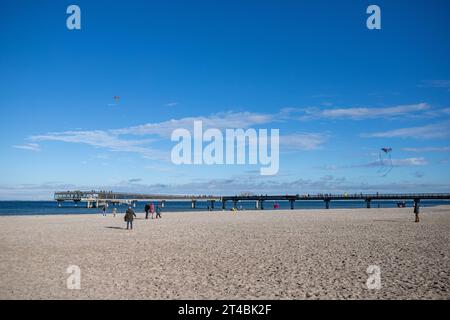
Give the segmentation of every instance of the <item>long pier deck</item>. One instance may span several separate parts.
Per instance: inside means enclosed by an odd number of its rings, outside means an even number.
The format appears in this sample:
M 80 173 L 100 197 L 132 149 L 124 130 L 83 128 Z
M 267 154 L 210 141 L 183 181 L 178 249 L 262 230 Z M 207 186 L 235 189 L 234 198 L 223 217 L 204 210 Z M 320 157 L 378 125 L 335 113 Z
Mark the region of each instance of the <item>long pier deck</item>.
M 222 209 L 226 209 L 226 203 L 230 200 L 233 204 L 233 208 L 237 208 L 239 201 L 255 201 L 255 208 L 263 210 L 265 201 L 290 201 L 290 209 L 295 209 L 295 201 L 324 201 L 325 208 L 329 209 L 331 201 L 359 200 L 366 202 L 367 208 L 371 208 L 371 204 L 373 200 L 392 200 L 403 201 L 410 200 L 414 201 L 415 210 L 419 208 L 421 200 L 450 200 L 450 193 L 420 193 L 398 194 L 384 194 L 380 193 L 370 194 L 359 193 L 349 194 L 319 194 L 311 195 L 307 194 L 303 195 L 247 195 L 225 196 L 203 195 L 174 195 L 140 194 L 126 193 L 107 191 L 69 191 L 55 192 L 54 200 L 60 203 L 65 201 L 82 202 L 87 202 L 87 208 L 103 206 L 110 204 L 117 204 L 124 203 L 134 205 L 139 201 L 160 201 L 164 207 L 165 201 L 191 201 L 192 208 L 196 208 L 197 201 L 206 201 L 210 202 L 210 208 L 214 209 L 214 203 L 219 201 L 222 202 Z
M 291 205 L 291 209 L 295 209 L 295 201 L 324 201 L 326 209 L 330 209 L 330 202 L 335 201 L 358 200 L 366 202 L 367 208 L 371 208 L 371 204 L 372 200 L 399 200 L 397 201 L 413 200 L 415 207 L 419 207 L 421 200 L 450 200 L 450 193 L 424 193 L 402 194 L 383 194 L 379 193 L 373 194 L 365 194 L 361 193 L 351 194 L 344 193 L 346 194 L 324 194 L 308 195 L 310 194 L 302 195 L 284 195 L 280 196 L 276 195 L 269 195 L 237 196 L 228 196 L 222 197 L 222 202 L 233 201 L 235 208 L 238 201 L 255 201 L 257 209 L 264 209 L 264 201 L 289 201 Z
M 192 208 L 195 208 L 196 202 L 199 201 L 210 201 L 213 206 L 216 201 L 221 201 L 221 197 L 218 197 L 210 195 L 172 195 L 150 194 L 139 194 L 105 191 L 97 191 L 93 190 L 91 191 L 65 191 L 55 192 L 54 199 L 59 203 L 67 201 L 72 201 L 76 203 L 82 202 L 86 202 L 88 208 L 102 206 L 110 204 L 122 204 L 120 203 L 129 204 L 135 206 L 136 202 L 141 201 L 160 201 L 164 207 L 165 201 L 192 201 Z

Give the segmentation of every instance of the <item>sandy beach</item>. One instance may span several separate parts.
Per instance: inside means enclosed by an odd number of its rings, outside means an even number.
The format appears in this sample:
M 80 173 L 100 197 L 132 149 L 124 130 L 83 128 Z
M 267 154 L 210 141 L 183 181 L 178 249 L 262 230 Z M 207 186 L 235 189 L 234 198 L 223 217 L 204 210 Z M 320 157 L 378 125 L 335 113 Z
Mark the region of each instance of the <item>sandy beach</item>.
M 110 215 L 24 216 L 0 217 L 0 299 L 450 299 L 450 207 L 421 208 L 421 223 L 414 223 L 413 209 L 362 209 L 273 211 L 164 213 L 161 220 L 145 220 L 140 212 L 133 231 L 125 230 L 122 214 L 114 218 Z M 81 290 L 68 290 L 66 284 L 66 268 L 71 265 L 78 265 L 81 271 Z M 369 290 L 366 285 L 368 275 L 366 271 L 369 265 L 378 265 L 381 271 L 381 290 Z

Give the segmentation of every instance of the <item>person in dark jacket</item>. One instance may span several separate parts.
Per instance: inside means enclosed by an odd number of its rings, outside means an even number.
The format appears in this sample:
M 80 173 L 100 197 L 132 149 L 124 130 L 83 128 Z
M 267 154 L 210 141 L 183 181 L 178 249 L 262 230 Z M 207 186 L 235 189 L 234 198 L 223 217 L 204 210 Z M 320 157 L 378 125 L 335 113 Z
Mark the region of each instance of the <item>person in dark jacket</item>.
M 150 209 L 150 204 L 146 204 L 144 209 L 145 211 L 145 219 L 148 219 L 148 217 Z
M 125 214 L 124 219 L 127 224 L 127 231 L 130 227 L 130 229 L 133 229 L 133 221 L 135 216 L 136 218 L 136 215 L 134 211 L 130 206 L 127 210 Z
M 417 201 L 416 203 L 415 201 L 414 206 L 415 221 L 416 223 L 420 222 L 419 216 L 420 210 L 420 205 Z

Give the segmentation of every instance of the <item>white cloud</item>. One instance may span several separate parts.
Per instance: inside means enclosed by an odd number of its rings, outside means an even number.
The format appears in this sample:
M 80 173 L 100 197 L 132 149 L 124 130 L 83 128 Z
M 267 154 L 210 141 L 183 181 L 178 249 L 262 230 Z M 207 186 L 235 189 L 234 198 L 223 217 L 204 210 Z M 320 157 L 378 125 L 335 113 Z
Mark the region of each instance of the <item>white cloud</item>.
M 392 164 L 393 167 L 399 167 L 418 166 L 423 166 L 428 164 L 428 163 L 425 158 L 421 157 L 420 157 L 415 158 L 395 159 L 392 159 Z M 354 167 L 380 167 L 387 166 L 391 165 L 391 163 L 387 160 L 377 160 L 366 164 L 353 166 Z
M 17 145 L 13 146 L 14 148 L 19 149 L 32 151 L 37 152 L 41 151 L 39 144 L 35 143 L 26 143 L 28 144 L 21 145 Z
M 449 93 L 450 91 L 450 80 L 424 80 L 418 86 L 418 87 L 425 88 L 439 88 L 448 89 Z
M 382 108 L 368 108 L 364 107 L 360 108 L 353 108 L 331 109 L 321 111 L 321 116 L 328 118 L 341 118 L 364 119 L 377 118 L 390 117 L 404 115 L 420 111 L 428 110 L 431 107 L 425 103 L 419 103 L 421 104 L 408 105 L 404 105 L 392 107 Z
M 392 162 L 393 166 L 399 167 L 404 166 L 423 166 L 428 164 L 428 163 L 425 158 L 421 157 L 417 157 L 419 158 L 415 158 L 397 159 L 393 159 Z
M 416 158 L 393 159 L 391 161 L 384 159 L 378 159 L 374 161 L 366 163 L 361 164 L 345 165 L 330 165 L 317 167 L 315 168 L 329 171 L 333 171 L 341 169 L 365 168 L 373 168 L 390 166 L 395 167 L 407 167 L 420 166 L 424 166 L 428 164 L 428 162 L 425 158 L 421 157 L 414 157 Z
M 419 104 L 403 105 L 379 108 L 373 107 L 340 108 L 332 108 L 326 109 L 314 107 L 300 109 L 296 108 L 286 108 L 280 111 L 280 115 L 287 117 L 293 117 L 299 120 L 307 120 L 324 118 L 329 119 L 346 119 L 359 120 L 379 118 L 390 118 L 408 115 L 415 115 L 419 112 L 427 111 L 431 107 L 426 103 L 417 103 Z
M 445 138 L 450 135 L 450 122 L 442 122 L 444 123 L 439 123 L 422 126 L 406 128 L 397 129 L 388 131 L 372 133 L 368 134 L 362 134 L 363 137 L 384 138 L 409 138 L 422 139 Z
M 428 152 L 446 152 L 450 151 L 450 147 L 423 147 L 421 148 L 403 148 L 400 150 L 407 152 L 423 153 Z
M 326 134 L 320 133 L 294 133 L 294 134 L 282 136 L 280 138 L 280 146 L 285 148 L 289 150 L 314 150 L 320 148 L 326 141 L 328 137 Z
M 246 112 L 235 113 L 233 112 L 227 112 L 225 113 L 219 113 L 204 117 L 205 116 L 195 117 L 189 117 L 178 119 L 174 119 L 158 123 L 150 123 L 142 125 L 119 129 L 115 130 L 111 130 L 111 133 L 119 135 L 125 134 L 140 135 L 156 135 L 169 138 L 175 129 L 184 128 L 189 129 L 193 128 L 194 121 L 202 121 L 204 129 L 213 128 L 221 129 L 221 130 L 229 128 L 248 128 L 254 126 L 270 123 L 276 120 L 275 116 L 270 114 L 262 114 Z
M 84 144 L 99 148 L 104 148 L 110 151 L 127 152 L 137 153 L 148 159 L 161 160 L 169 160 L 169 153 L 149 147 L 156 140 L 165 139 L 169 139 L 173 131 L 180 128 L 193 129 L 194 121 L 202 121 L 204 130 L 211 128 L 217 128 L 223 130 L 227 128 L 241 128 L 245 129 L 254 126 L 258 126 L 276 121 L 275 115 L 244 112 L 237 113 L 231 112 L 225 112 L 202 117 L 189 117 L 156 123 L 150 123 L 142 125 L 124 128 L 107 130 L 75 131 L 53 132 L 41 135 L 35 135 L 28 138 L 33 141 L 58 141 L 62 142 Z M 288 137 L 288 143 L 298 148 L 302 147 L 307 150 L 315 148 L 320 142 L 320 136 L 312 136 L 305 135 L 298 136 L 299 140 L 294 144 L 293 139 Z M 130 135 L 138 137 L 144 136 L 148 139 L 128 139 Z
M 29 137 L 33 141 L 58 141 L 62 142 L 86 144 L 94 147 L 105 148 L 111 151 L 140 153 L 140 154 L 147 158 L 154 159 L 162 159 L 163 157 L 162 152 L 143 146 L 153 141 L 153 139 L 129 140 L 120 139 L 117 135 L 112 134 L 107 131 L 96 130 L 94 131 L 75 131 L 55 132 L 42 135 L 37 135 Z

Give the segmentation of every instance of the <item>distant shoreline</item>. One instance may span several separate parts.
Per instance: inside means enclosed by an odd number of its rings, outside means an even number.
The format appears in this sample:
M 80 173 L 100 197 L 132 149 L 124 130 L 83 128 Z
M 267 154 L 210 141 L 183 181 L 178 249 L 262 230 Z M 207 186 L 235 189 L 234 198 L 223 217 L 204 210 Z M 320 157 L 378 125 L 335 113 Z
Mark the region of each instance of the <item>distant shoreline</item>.
M 254 209 L 247 209 L 235 211 L 228 209 L 225 210 L 217 209 L 213 211 L 202 210 L 168 211 L 162 211 L 163 214 L 168 214 L 172 215 L 177 214 L 184 214 L 203 215 L 208 214 L 212 216 L 222 213 L 236 214 L 236 215 L 248 213 L 280 213 L 280 214 L 292 212 L 323 212 L 323 211 L 332 213 L 336 211 L 355 211 L 362 210 L 370 212 L 375 212 L 383 210 L 400 210 L 407 211 L 412 213 L 412 207 L 398 208 L 391 207 L 377 208 L 375 207 L 370 209 L 364 208 L 332 208 L 328 209 L 318 208 L 297 208 L 293 210 L 287 209 L 268 209 L 264 210 Z M 93 212 L 87 213 L 63 213 L 33 214 L 0 214 L 0 219 L 14 217 L 71 217 L 69 216 L 78 217 L 94 217 L 103 215 L 101 209 L 89 209 L 94 211 Z M 450 214 L 450 204 L 446 205 L 440 205 L 426 206 L 423 208 L 442 209 L 448 209 Z M 135 210 L 138 219 L 142 219 L 145 214 L 144 210 Z M 117 216 L 122 216 L 125 212 L 125 208 L 122 210 L 117 212 Z M 109 211 L 105 217 L 111 217 L 112 215 Z

